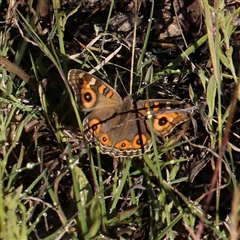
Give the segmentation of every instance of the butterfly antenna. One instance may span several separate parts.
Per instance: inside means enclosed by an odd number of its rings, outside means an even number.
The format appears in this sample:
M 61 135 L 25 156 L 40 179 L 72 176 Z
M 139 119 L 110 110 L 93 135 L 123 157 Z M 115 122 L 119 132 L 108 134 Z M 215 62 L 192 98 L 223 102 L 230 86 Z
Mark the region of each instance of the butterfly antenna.
M 127 96 L 129 94 L 121 78 L 119 74 L 118 69 L 116 69 L 117 75 L 125 92 Z

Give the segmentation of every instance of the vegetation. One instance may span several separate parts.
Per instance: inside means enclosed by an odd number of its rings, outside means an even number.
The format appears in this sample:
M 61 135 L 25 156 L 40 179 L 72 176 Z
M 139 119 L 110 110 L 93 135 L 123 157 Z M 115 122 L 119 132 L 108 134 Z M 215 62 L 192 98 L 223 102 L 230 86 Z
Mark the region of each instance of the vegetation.
M 239 209 L 240 196 L 238 187 L 239 171 L 239 48 L 239 9 L 237 3 L 226 3 L 220 0 L 211 5 L 206 1 L 193 1 L 188 4 L 184 1 L 101 1 L 30 1 L 1 1 L 1 41 L 0 70 L 1 74 L 0 95 L 0 180 L 2 186 L 0 196 L 0 239 L 229 239 L 238 239 Z M 96 70 L 94 74 L 110 84 L 122 96 L 126 96 L 125 88 L 136 99 L 160 98 L 181 100 L 189 105 L 189 122 L 176 129 L 167 137 L 154 139 L 153 149 L 139 158 L 117 159 L 100 153 L 99 148 L 85 142 L 82 130 L 82 121 L 87 114 L 78 110 L 66 77 L 69 70 L 75 68 L 87 71 Z

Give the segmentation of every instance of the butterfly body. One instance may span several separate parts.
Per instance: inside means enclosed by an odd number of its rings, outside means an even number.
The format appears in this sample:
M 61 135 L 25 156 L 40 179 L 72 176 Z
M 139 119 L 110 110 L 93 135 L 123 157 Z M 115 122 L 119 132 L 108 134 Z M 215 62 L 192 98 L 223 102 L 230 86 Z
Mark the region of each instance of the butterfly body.
M 100 147 L 101 153 L 110 155 L 116 157 L 130 157 L 139 156 L 150 149 L 152 145 L 152 141 L 150 127 L 150 116 L 152 116 L 153 131 L 158 136 L 163 137 L 171 133 L 174 128 L 181 123 L 186 122 L 189 118 L 186 112 L 173 110 L 180 106 L 181 102 L 178 101 L 153 99 L 134 102 L 130 94 L 123 99 L 116 91 L 100 79 L 90 74 L 80 70 L 73 69 L 68 72 L 68 81 L 72 87 L 78 108 L 83 111 L 91 112 L 83 121 L 83 125 L 85 136 L 87 141 L 97 141 Z

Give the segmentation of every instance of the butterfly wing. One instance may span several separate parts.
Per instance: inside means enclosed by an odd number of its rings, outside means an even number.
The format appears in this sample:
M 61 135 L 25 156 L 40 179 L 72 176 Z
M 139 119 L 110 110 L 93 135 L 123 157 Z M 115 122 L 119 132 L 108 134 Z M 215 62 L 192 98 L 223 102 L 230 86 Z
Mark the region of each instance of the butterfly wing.
M 137 101 L 137 108 L 141 115 L 146 116 L 146 118 L 150 118 L 147 116 L 152 116 L 152 120 L 153 128 L 154 131 L 158 136 L 163 137 L 171 133 L 174 129 L 176 127 L 182 123 L 188 121 L 189 119 L 188 112 L 183 109 L 186 108 L 186 103 L 185 106 L 182 102 L 178 101 L 162 99 L 163 100 L 156 99 L 153 99 L 149 100 Z M 148 126 L 149 130 L 150 129 L 149 120 L 147 120 Z
M 68 80 L 73 90 L 74 94 L 75 100 L 80 110 L 85 111 L 90 111 L 103 108 L 115 106 L 116 104 L 120 104 L 123 101 L 119 94 L 111 87 L 100 79 L 88 73 L 81 70 L 73 69 L 68 72 Z
M 133 108 L 132 101 L 130 96 L 124 100 L 122 104 L 116 108 L 108 108 L 100 109 L 96 110 L 91 113 L 84 119 L 83 126 L 85 130 L 85 135 L 88 141 L 91 141 L 95 138 L 99 144 L 102 153 L 111 155 L 117 157 L 138 156 L 149 150 L 152 144 L 150 135 L 147 130 L 146 121 L 141 117 L 137 116 L 138 112 Z

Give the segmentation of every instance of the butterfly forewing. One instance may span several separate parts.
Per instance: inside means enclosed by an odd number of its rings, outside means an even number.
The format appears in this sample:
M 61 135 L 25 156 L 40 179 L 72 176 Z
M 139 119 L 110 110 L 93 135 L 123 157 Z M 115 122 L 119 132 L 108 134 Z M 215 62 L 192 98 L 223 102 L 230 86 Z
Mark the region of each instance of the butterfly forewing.
M 174 129 L 176 127 L 182 123 L 187 121 L 189 120 L 189 116 L 190 110 L 189 111 L 185 110 L 190 106 L 182 102 L 173 100 L 163 100 L 154 99 L 150 100 L 138 101 L 137 106 L 138 109 L 144 109 L 139 111 L 144 115 L 145 115 L 146 113 L 148 118 L 152 118 L 153 128 L 154 132 L 159 136 L 162 137 L 166 136 L 171 133 Z M 150 124 L 147 125 L 150 127 Z

